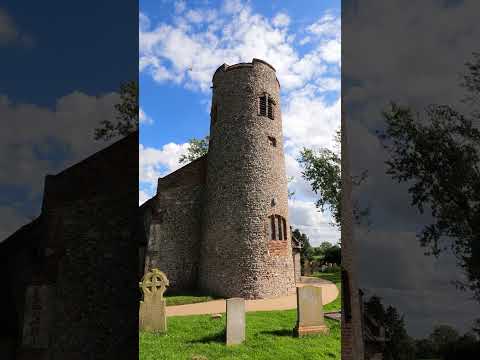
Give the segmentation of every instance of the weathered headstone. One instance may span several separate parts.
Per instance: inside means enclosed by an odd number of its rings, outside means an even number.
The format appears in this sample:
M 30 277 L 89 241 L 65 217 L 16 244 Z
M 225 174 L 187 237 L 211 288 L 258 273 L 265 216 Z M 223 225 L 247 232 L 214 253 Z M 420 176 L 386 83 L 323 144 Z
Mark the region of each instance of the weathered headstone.
M 145 331 L 166 332 L 167 328 L 166 315 L 166 301 L 163 297 L 163 294 L 169 284 L 169 282 L 165 274 L 158 269 L 151 269 L 153 271 L 146 273 L 139 284 L 143 294 L 143 301 L 140 302 L 140 312 L 139 316 L 140 324 L 140 330 Z
M 242 344 L 245 340 L 245 300 L 242 298 L 231 298 L 226 300 L 226 315 L 227 319 L 226 338 L 226 344 L 229 345 Z
M 297 287 L 297 324 L 294 331 L 297 336 L 302 336 L 311 334 L 324 333 L 328 333 L 328 328 L 325 323 L 323 310 L 322 297 L 322 291 L 321 287 L 311 286 L 306 286 L 302 287 Z
M 22 347 L 36 349 L 47 349 L 49 345 L 50 326 L 52 318 L 52 311 L 53 293 L 53 287 L 48 285 L 31 285 L 26 290 L 24 319 Z

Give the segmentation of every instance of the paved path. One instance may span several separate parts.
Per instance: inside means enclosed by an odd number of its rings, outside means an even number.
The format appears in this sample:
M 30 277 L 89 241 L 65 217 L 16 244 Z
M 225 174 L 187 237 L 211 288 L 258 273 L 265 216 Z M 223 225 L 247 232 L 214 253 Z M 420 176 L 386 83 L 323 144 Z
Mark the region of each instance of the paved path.
M 200 303 L 183 305 L 167 306 L 167 316 L 181 316 L 207 314 L 226 313 L 226 302 L 223 298 L 222 300 L 216 300 Z M 296 294 L 294 293 L 286 296 L 268 299 L 250 300 L 246 300 L 246 312 L 261 311 L 286 310 L 296 308 Z M 322 287 L 322 301 L 324 305 L 333 301 L 338 297 L 339 292 L 335 284 L 329 281 L 322 279 L 310 277 L 301 277 L 301 283 L 297 284 L 297 288 L 307 285 Z

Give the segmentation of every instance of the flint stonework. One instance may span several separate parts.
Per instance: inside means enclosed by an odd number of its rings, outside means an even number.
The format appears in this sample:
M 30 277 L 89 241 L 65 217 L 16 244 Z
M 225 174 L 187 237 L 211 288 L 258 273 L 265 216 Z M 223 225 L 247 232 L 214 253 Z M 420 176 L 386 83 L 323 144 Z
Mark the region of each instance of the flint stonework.
M 27 288 L 25 300 L 25 310 L 22 346 L 27 348 L 38 349 L 46 349 L 49 347 L 50 327 L 52 319 L 53 305 L 53 296 L 54 292 L 52 286 L 44 285 L 32 285 Z
M 274 68 L 262 60 L 253 59 L 251 63 L 219 66 L 213 77 L 210 134 L 208 154 L 158 180 L 157 194 L 143 209 L 149 220 L 147 225 L 148 243 L 145 259 L 146 272 L 151 267 L 160 267 L 170 279 L 172 291 L 192 287 L 198 287 L 205 292 L 225 297 L 241 297 L 245 299 L 267 298 L 286 295 L 295 289 L 295 280 L 290 227 L 288 223 L 288 194 L 283 141 L 280 86 Z

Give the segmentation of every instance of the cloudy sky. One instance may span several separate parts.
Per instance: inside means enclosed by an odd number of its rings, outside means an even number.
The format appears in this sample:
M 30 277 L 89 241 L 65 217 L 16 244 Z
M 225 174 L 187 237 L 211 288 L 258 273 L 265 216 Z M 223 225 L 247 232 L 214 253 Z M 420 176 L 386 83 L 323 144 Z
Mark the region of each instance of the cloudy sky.
M 351 169 L 355 175 L 367 169 L 368 177 L 362 185 L 354 190 L 352 197 L 370 209 L 370 228 L 360 225 L 356 227 L 355 236 L 357 251 L 357 275 L 361 286 L 369 295 L 376 294 L 382 296 L 385 303 L 393 305 L 404 315 L 409 333 L 414 336 L 427 336 L 437 324 L 450 324 L 462 332 L 471 329 L 473 320 L 480 315 L 480 305 L 471 299 L 471 293 L 458 291 L 452 283 L 465 277 L 448 251 L 437 259 L 424 255 L 425 249 L 421 248 L 416 234 L 432 221 L 428 215 L 422 216 L 411 205 L 411 198 L 405 184 L 398 184 L 385 174 L 387 156 L 374 131 L 384 129 L 385 123 L 381 114 L 392 100 L 411 107 L 415 112 L 421 112 L 429 104 L 446 104 L 461 108 L 460 100 L 465 94 L 460 85 L 461 76 L 465 69 L 464 63 L 472 58 L 472 51 L 479 51 L 480 28 L 478 24 L 479 1 L 445 1 L 429 0 L 420 2 L 399 0 L 386 3 L 373 0 L 357 0 L 345 2 L 354 5 L 342 14 L 343 83 L 342 90 L 349 135 Z
M 94 141 L 94 130 L 102 120 L 115 118 L 114 106 L 119 100 L 118 91 L 120 83 L 137 77 L 138 69 L 138 56 L 137 19 L 135 6 L 125 3 L 121 5 L 112 0 L 102 2 L 101 6 L 92 0 L 79 3 L 2 1 L 0 5 L 0 56 L 2 63 L 0 70 L 0 118 L 2 122 L 0 133 L 0 241 L 39 215 L 43 193 L 44 177 L 48 174 L 55 174 L 99 150 L 109 143 Z M 105 18 L 118 19 L 105 27 Z
M 282 107 L 287 175 L 293 177 L 290 189 L 296 194 L 289 204 L 290 222 L 309 236 L 314 245 L 326 240 L 336 244 L 340 234 L 330 225 L 331 217 L 320 213 L 314 206 L 316 196 L 301 176 L 301 168 L 296 160 L 302 147 L 318 148 L 327 147 L 332 148 L 334 134 L 340 123 L 340 1 L 252 1 L 234 0 L 216 1 L 200 0 L 196 1 L 142 0 L 140 4 L 140 101 L 141 107 L 140 148 L 140 186 L 139 203 L 143 202 L 154 194 L 157 179 L 179 168 L 178 159 L 186 150 L 188 140 L 193 137 L 203 137 L 208 134 L 211 91 L 211 79 L 215 70 L 224 63 L 251 62 L 253 57 L 262 59 L 275 66 L 281 86 Z

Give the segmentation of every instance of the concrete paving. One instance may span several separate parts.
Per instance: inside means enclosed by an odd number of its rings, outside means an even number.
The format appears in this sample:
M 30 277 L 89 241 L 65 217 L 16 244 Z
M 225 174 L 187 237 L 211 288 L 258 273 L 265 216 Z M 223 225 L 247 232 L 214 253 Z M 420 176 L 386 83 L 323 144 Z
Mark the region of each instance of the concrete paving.
M 226 301 L 222 299 L 199 303 L 185 305 L 167 306 L 167 316 L 179 316 L 226 313 Z M 250 300 L 246 300 L 246 312 L 263 311 L 296 309 L 296 294 L 293 292 L 286 296 L 268 299 Z M 339 292 L 335 284 L 327 280 L 311 277 L 301 277 L 301 282 L 297 284 L 297 288 L 308 285 L 322 287 L 322 301 L 323 305 L 327 304 L 333 301 L 339 296 Z

